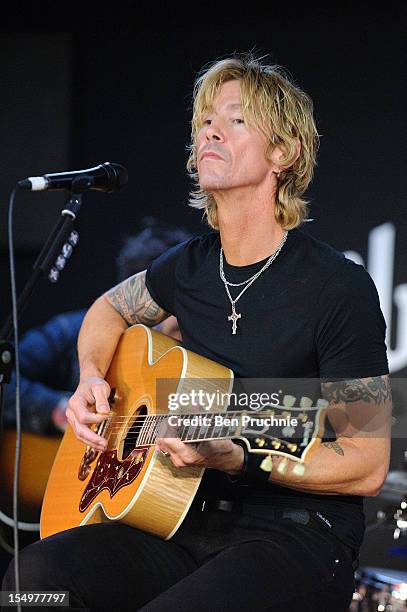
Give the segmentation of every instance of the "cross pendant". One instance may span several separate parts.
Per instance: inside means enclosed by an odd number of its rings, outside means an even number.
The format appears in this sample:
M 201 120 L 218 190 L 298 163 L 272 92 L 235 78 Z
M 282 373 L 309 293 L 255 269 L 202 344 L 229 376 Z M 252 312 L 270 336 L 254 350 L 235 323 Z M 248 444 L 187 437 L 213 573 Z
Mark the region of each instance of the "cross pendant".
M 241 318 L 241 314 L 236 313 L 235 309 L 233 307 L 232 312 L 232 313 L 229 317 L 228 315 L 228 320 L 232 321 L 233 325 L 232 326 L 232 334 L 236 334 L 237 328 L 237 320 Z

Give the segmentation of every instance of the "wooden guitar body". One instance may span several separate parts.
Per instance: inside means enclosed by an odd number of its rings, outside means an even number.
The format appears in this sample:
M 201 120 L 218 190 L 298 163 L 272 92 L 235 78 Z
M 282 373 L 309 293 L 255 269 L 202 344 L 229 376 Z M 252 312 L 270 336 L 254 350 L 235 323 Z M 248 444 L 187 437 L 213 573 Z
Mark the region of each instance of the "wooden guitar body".
M 57 532 L 81 525 L 117 520 L 167 539 L 174 534 L 188 511 L 201 480 L 203 469 L 197 467 L 175 468 L 171 461 L 150 444 L 134 446 L 135 434 L 146 428 L 149 416 L 168 413 L 168 405 L 157 396 L 157 380 L 165 379 L 163 398 L 170 392 L 189 392 L 197 386 L 201 389 L 205 379 L 210 391 L 212 379 L 216 379 L 217 387 L 221 384 L 224 393 L 229 393 L 233 382 L 233 372 L 227 368 L 184 349 L 176 341 L 142 325 L 137 325 L 128 329 L 120 341 L 106 378 L 111 388 L 111 418 L 107 422 L 104 434 L 108 441 L 108 449 L 103 453 L 96 452 L 77 440 L 69 426 L 63 437 L 48 482 L 41 514 L 41 537 L 46 537 Z

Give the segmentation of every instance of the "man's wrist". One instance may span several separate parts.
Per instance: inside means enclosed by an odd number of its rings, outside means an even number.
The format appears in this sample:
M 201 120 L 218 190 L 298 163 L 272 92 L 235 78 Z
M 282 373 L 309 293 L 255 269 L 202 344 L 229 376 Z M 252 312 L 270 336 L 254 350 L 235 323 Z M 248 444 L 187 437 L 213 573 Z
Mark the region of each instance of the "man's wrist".
M 82 367 L 80 371 L 80 379 L 81 381 L 85 379 L 95 377 L 99 378 L 104 379 L 104 375 L 102 371 L 98 368 L 95 366 L 88 366 L 86 367 Z
M 235 444 L 235 447 L 232 452 L 233 456 L 233 460 L 232 464 L 228 469 L 224 470 L 228 475 L 234 477 L 239 476 L 244 468 L 245 462 L 245 455 L 243 447 L 239 445 Z
M 266 455 L 253 453 L 249 452 L 246 442 L 237 438 L 234 443 L 242 448 L 244 454 L 243 463 L 239 472 L 235 475 L 230 475 L 231 483 L 245 485 L 253 485 L 265 483 L 269 480 L 270 473 L 268 471 L 264 471 L 260 466 Z

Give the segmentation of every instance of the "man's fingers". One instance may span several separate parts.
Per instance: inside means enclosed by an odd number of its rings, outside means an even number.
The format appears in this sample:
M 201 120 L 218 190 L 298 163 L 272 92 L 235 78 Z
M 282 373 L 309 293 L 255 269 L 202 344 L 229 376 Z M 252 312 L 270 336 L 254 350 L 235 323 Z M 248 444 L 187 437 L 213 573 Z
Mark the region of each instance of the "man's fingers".
M 184 467 L 193 463 L 198 459 L 196 448 L 184 443 L 178 438 L 156 438 L 157 448 L 165 454 L 169 454 L 173 464 L 177 467 Z
M 181 454 L 188 450 L 187 445 L 182 442 L 179 438 L 156 438 L 157 445 L 160 450 L 167 451 L 167 452 Z
M 67 418 L 77 438 L 86 444 L 98 450 L 102 451 L 106 449 L 107 445 L 106 439 L 96 434 L 91 427 L 93 425 L 98 425 L 107 419 L 110 409 L 108 398 L 110 394 L 110 386 L 104 379 L 97 377 L 85 377 L 80 383 L 76 391 L 69 401 L 66 413 Z
M 85 397 L 78 396 L 72 398 L 69 402 L 67 411 L 67 418 L 70 411 L 74 419 L 80 423 L 87 424 L 97 424 L 103 421 L 107 418 L 107 413 L 104 414 L 102 413 L 99 414 L 95 412 L 93 406 L 89 406 L 88 402 Z
M 68 421 L 72 428 L 74 432 L 76 437 L 81 441 L 90 446 L 98 450 L 103 451 L 105 450 L 107 445 L 107 441 L 102 437 L 96 434 L 88 425 L 82 424 L 78 421 L 72 411 L 67 411 L 67 417 Z
M 182 442 L 179 438 L 156 438 L 157 448 L 170 456 L 170 458 L 175 467 L 185 467 L 193 465 L 201 467 L 217 467 L 220 463 L 220 457 L 230 454 L 238 447 L 230 440 L 203 441 L 196 443 L 191 442 L 187 443 Z
M 93 384 L 91 389 L 95 402 L 95 408 L 97 413 L 105 414 L 110 412 L 110 407 L 108 399 L 110 394 L 110 386 L 104 381 L 100 381 L 102 382 Z
M 106 420 L 108 414 L 98 414 L 90 411 L 86 409 L 81 409 L 76 413 L 77 419 L 80 423 L 89 425 L 90 424 L 98 424 Z
M 105 439 L 99 436 L 95 433 L 88 427 L 84 425 L 76 424 L 75 431 L 76 437 L 86 444 L 97 450 L 102 451 L 106 450 L 107 443 Z

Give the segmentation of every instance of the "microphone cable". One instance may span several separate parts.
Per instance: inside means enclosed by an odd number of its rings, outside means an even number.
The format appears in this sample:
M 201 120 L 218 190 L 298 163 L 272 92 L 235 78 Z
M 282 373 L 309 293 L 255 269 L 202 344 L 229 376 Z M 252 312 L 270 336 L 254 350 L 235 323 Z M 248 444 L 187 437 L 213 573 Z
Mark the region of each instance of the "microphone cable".
M 15 187 L 11 193 L 9 201 L 8 220 L 9 263 L 12 306 L 13 332 L 14 336 L 15 362 L 16 388 L 15 396 L 16 422 L 16 440 L 14 470 L 13 485 L 13 534 L 14 556 L 15 591 L 20 593 L 19 556 L 18 510 L 19 475 L 21 452 L 21 423 L 20 400 L 20 372 L 19 349 L 19 338 L 17 304 L 16 280 L 14 254 L 13 216 L 14 210 L 14 201 L 17 189 Z M 17 603 L 17 611 L 21 612 L 21 603 Z

